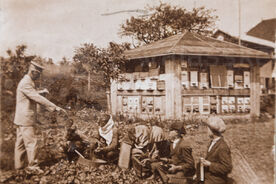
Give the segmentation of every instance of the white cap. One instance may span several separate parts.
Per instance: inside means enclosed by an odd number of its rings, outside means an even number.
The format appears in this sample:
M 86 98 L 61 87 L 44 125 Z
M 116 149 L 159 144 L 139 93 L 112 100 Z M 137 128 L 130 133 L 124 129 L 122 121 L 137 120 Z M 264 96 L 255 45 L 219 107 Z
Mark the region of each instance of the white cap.
M 34 61 L 31 61 L 31 68 L 29 68 L 33 71 L 34 71 L 43 72 L 41 71 L 45 68 L 44 67 Z
M 216 116 L 212 116 L 208 118 L 206 123 L 211 130 L 221 133 L 225 132 L 226 128 L 226 126 L 223 120 L 220 118 Z

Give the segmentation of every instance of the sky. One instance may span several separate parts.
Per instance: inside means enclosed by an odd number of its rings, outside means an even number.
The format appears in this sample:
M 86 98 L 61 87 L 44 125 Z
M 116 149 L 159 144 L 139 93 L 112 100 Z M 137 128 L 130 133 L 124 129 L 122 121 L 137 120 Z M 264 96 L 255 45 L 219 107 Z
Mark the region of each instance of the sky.
M 65 56 L 69 60 L 73 57 L 75 49 L 81 46 L 85 43 L 92 43 L 99 47 L 106 47 L 110 41 L 120 42 L 129 41 L 127 38 L 122 38 L 117 34 L 120 30 L 120 25 L 128 18 L 142 14 L 136 12 L 128 13 L 127 12 L 108 15 L 101 15 L 119 11 L 143 9 L 148 5 L 158 5 L 160 0 L 65 0 L 0 0 L 0 56 L 6 56 L 6 50 L 10 49 L 14 50 L 17 45 L 22 44 L 26 44 L 28 48 L 26 53 L 38 55 L 47 58 L 52 58 L 56 62 L 60 60 Z M 189 9 L 196 7 L 204 6 L 209 9 L 216 9 L 214 15 L 218 15 L 219 19 L 216 23 L 216 27 L 237 37 L 239 32 L 238 24 L 238 4 L 239 0 L 163 0 L 163 2 Z M 241 34 L 243 35 L 263 19 L 276 18 L 276 0 L 240 0 L 241 6 Z

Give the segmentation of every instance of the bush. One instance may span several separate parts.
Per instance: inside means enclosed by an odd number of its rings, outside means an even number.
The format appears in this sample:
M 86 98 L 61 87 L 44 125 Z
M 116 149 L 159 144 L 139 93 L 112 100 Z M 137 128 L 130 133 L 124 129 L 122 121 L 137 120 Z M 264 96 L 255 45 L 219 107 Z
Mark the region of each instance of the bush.
M 101 110 L 106 108 L 106 96 L 104 88 L 97 82 L 99 80 L 97 76 L 91 76 L 91 89 L 88 93 L 88 84 L 86 75 L 81 76 L 72 74 L 74 69 L 72 65 L 63 65 L 59 66 L 51 64 L 47 66 L 43 77 L 42 86 L 47 88 L 50 93 L 47 97 L 52 102 L 65 108 L 76 109 L 80 109 L 86 107 L 91 108 L 95 108 Z
M 261 112 L 264 113 L 269 113 L 271 116 L 275 116 L 275 94 L 269 94 L 271 95 L 267 95 L 261 96 Z

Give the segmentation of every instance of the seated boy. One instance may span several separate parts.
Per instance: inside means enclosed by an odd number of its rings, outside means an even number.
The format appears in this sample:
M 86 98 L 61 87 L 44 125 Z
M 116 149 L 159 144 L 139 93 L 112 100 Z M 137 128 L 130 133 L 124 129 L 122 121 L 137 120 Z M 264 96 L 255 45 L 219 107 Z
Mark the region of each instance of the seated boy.
M 184 128 L 182 123 L 178 123 L 173 123 L 170 128 L 169 137 L 170 143 L 171 141 L 170 148 L 170 154 L 169 158 L 161 158 L 159 159 L 163 162 L 155 162 L 151 164 L 152 171 L 154 174 L 159 173 L 163 182 L 167 183 L 168 182 L 174 183 L 171 178 L 183 178 L 184 181 L 180 182 L 183 183 L 188 183 L 187 179 L 185 182 L 184 178 L 188 178 L 193 176 L 195 174 L 195 170 L 194 161 L 192 154 L 192 149 L 187 141 L 184 140 L 183 135 L 187 133 L 186 132 Z
M 169 155 L 169 143 L 166 139 L 165 141 L 165 137 L 163 129 L 157 125 L 157 122 L 155 122 L 152 126 L 148 125 L 150 130 L 150 138 L 149 140 L 150 144 L 149 148 L 150 152 L 150 157 L 151 161 L 155 161 L 157 159 L 161 157 L 165 157 Z
M 150 165 L 151 161 L 156 159 L 158 156 L 158 152 L 159 154 L 157 147 L 155 143 L 159 142 L 163 140 L 163 130 L 159 127 L 151 127 L 150 125 L 146 125 L 142 124 L 144 122 L 141 122 L 141 124 L 131 127 L 128 131 L 128 136 L 129 142 L 132 146 L 132 151 L 131 151 L 133 166 L 139 176 L 142 177 L 148 176 L 150 173 Z
M 76 127 L 73 126 L 73 120 L 71 119 L 69 119 L 69 121 L 67 125 L 67 130 L 65 140 L 66 138 L 67 144 L 63 148 L 68 160 L 70 161 L 74 161 L 75 160 L 79 157 L 78 153 L 82 154 L 83 155 L 87 146 L 84 142 L 83 138 L 77 132 Z
M 145 125 L 140 124 L 132 127 L 128 129 L 128 138 L 132 146 L 133 146 L 132 151 L 132 157 L 135 157 L 141 160 L 147 157 L 146 154 L 148 153 L 149 145 L 149 136 L 150 136 L 148 127 Z

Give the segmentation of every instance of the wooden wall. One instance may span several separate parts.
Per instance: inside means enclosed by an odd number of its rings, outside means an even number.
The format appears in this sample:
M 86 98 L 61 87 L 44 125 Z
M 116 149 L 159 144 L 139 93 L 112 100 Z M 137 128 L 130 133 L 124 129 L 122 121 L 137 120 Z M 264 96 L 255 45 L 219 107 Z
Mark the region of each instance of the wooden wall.
M 175 59 L 171 57 L 167 57 L 167 59 L 165 63 L 166 85 L 166 91 L 166 118 L 169 119 L 181 119 L 182 113 L 182 109 L 181 90 L 181 82 L 180 78 L 181 74 L 181 69 L 180 60 L 175 60 Z
M 260 116 L 260 67 L 257 62 L 257 64 L 256 65 L 252 65 L 250 69 L 251 78 L 250 85 L 251 85 L 250 94 L 251 108 L 250 115 L 253 116 Z
M 155 112 L 156 108 L 154 105 L 152 115 L 159 115 L 166 119 L 181 119 L 184 112 L 183 108 L 184 108 L 183 98 L 188 97 L 200 97 L 200 98 L 208 96 L 208 100 L 212 98 L 212 101 L 216 101 L 216 113 L 223 113 L 222 105 L 227 106 L 221 102 L 227 97 L 236 99 L 234 100 L 234 104 L 229 104 L 229 107 L 234 105 L 237 111 L 239 105 L 238 100 L 240 98 L 250 98 L 250 103 L 246 106 L 250 105 L 250 112 L 251 116 L 260 116 L 260 66 L 256 60 L 231 58 L 216 58 L 216 62 L 211 58 L 204 59 L 195 62 L 201 63 L 205 66 L 216 65 L 224 65 L 231 70 L 235 71 L 234 65 L 248 66 L 246 69 L 242 69 L 242 71 L 250 72 L 250 86 L 246 88 L 236 88 L 233 86 L 230 88 L 212 88 L 210 84 L 211 83 L 210 76 L 209 79 L 207 88 L 203 88 L 198 83 L 198 87 L 191 86 L 184 88 L 182 83 L 183 61 L 188 64 L 192 62 L 186 57 L 178 57 L 168 56 L 164 57 L 165 65 L 165 73 L 158 76 L 146 75 L 146 77 L 142 75 L 147 72 L 140 72 L 139 76 L 137 77 L 137 73 L 129 73 L 126 75 L 137 78 L 142 77 L 142 80 L 148 80 L 165 81 L 165 88 L 161 90 L 160 89 L 148 90 L 144 89 L 118 90 L 118 83 L 112 81 L 111 90 L 111 105 L 112 115 L 122 111 L 122 109 L 126 109 L 123 104 L 123 100 L 127 97 L 138 99 L 138 104 L 140 107 L 136 111 L 139 117 L 149 118 L 148 114 L 142 112 L 143 103 L 143 99 L 147 98 L 152 99 L 153 103 L 157 103 L 162 107 L 159 114 Z M 201 81 L 200 72 L 198 72 L 198 78 L 200 84 Z M 255 63 L 254 65 L 250 64 L 250 69 L 248 63 Z M 185 68 L 189 73 L 190 69 Z M 137 79 L 132 79 L 129 81 L 134 81 Z M 209 72 L 208 69 L 203 72 Z M 261 61 L 263 65 L 265 62 Z M 210 109 L 211 109 L 211 102 L 210 104 Z M 190 76 L 188 76 L 189 80 Z

